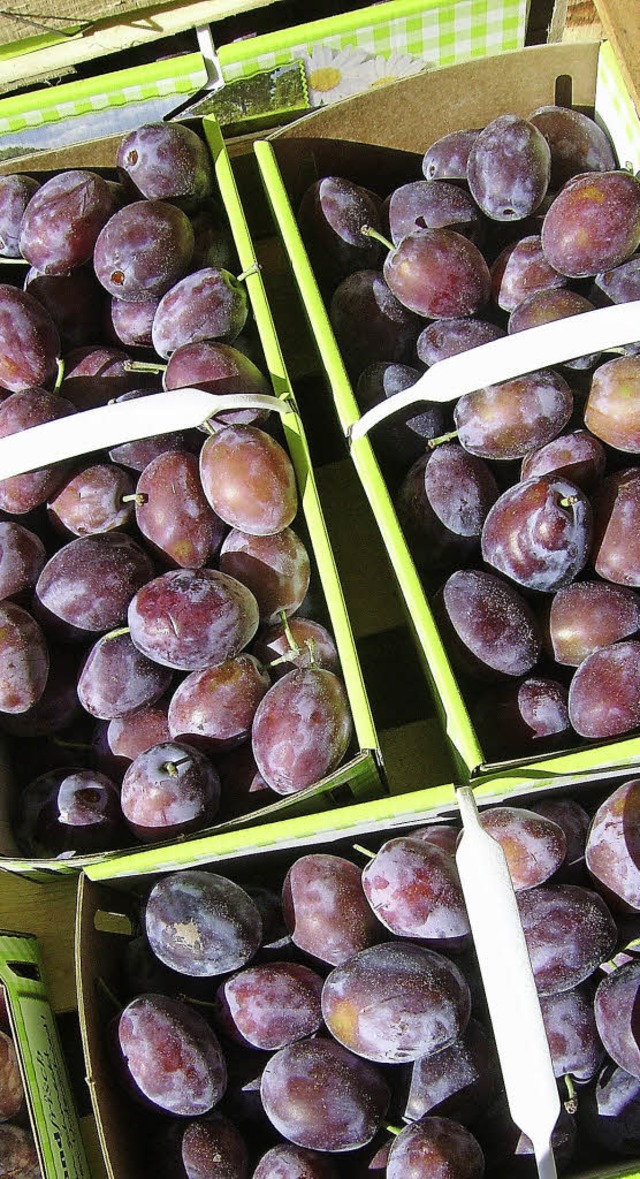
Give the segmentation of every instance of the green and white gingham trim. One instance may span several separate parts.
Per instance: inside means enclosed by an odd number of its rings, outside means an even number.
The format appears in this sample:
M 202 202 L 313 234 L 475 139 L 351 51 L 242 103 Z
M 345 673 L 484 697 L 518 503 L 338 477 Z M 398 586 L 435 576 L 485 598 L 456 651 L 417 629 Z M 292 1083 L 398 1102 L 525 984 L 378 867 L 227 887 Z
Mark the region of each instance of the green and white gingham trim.
M 154 62 L 149 65 L 112 73 L 78 82 L 67 83 L 51 89 L 0 100 L 0 136 L 108 109 L 168 96 L 194 93 L 204 85 L 207 79 L 205 66 L 201 55 L 196 53 Z
M 395 52 L 422 59 L 425 65 L 438 66 L 449 65 L 465 59 L 521 48 L 524 44 L 528 5 L 527 0 L 456 0 L 452 3 L 444 0 L 389 0 L 357 11 L 218 47 L 218 54 L 224 77 L 230 80 L 284 64 L 298 57 L 309 56 L 315 47 L 321 46 L 335 51 L 353 47 L 365 54 L 385 57 Z
M 612 48 L 609 42 L 605 42 L 601 48 L 598 63 L 595 110 L 613 140 L 621 166 L 636 172 L 640 169 L 640 122 L 626 87 Z

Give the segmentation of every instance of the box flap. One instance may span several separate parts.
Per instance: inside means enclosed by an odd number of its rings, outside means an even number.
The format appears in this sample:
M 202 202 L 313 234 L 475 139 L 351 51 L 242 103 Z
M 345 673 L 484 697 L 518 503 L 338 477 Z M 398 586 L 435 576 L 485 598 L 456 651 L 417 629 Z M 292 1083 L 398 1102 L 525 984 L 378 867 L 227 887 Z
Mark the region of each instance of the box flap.
M 568 78 L 571 85 L 571 101 L 574 106 L 593 108 L 600 42 L 570 45 L 539 46 L 501 54 L 499 70 L 495 68 L 495 59 L 479 59 L 442 70 L 425 72 L 333 104 L 298 120 L 268 138 L 275 140 L 316 137 L 334 140 L 341 139 L 424 153 L 426 146 L 423 128 L 427 110 L 430 142 L 454 128 L 483 126 L 500 110 L 526 115 L 540 105 L 541 88 L 547 88 L 546 104 L 556 102 L 557 82 L 561 78 L 562 102 L 567 101 Z

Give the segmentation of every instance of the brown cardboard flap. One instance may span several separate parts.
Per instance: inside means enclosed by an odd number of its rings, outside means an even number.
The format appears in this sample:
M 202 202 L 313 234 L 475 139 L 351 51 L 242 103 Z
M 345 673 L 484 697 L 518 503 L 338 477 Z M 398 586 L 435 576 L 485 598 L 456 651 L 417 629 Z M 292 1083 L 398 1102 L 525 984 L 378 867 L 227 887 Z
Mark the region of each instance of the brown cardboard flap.
M 423 153 L 430 142 L 453 129 L 483 126 L 500 112 L 511 112 L 525 116 L 538 106 L 556 101 L 557 79 L 571 78 L 571 105 L 589 109 L 594 105 L 599 42 L 576 45 L 536 46 L 437 70 L 428 71 L 339 102 L 306 116 L 268 137 L 277 140 L 315 137 L 372 144 Z M 563 103 L 567 104 L 566 86 L 563 86 Z
M 110 1018 L 118 1013 L 108 994 L 119 998 L 121 962 L 123 947 L 129 939 L 121 933 L 105 931 L 96 927 L 97 914 L 103 911 L 133 917 L 136 907 L 132 897 L 81 878 L 79 883 L 76 940 L 76 966 L 79 1010 L 87 1079 L 95 1115 L 98 1133 L 110 1179 L 129 1179 L 144 1172 L 138 1121 L 145 1120 L 145 1110 L 139 1109 L 115 1081 L 113 1067 L 109 1060 L 106 1029 Z

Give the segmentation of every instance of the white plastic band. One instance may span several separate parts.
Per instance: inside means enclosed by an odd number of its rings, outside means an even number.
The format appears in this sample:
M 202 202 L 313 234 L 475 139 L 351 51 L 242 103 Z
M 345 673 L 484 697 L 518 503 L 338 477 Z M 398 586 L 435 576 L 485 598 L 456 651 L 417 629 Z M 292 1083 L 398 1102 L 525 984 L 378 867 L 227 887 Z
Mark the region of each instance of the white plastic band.
M 109 404 L 38 425 L 0 439 L 0 479 L 4 479 L 98 450 L 106 450 L 125 443 L 202 425 L 216 414 L 234 409 L 264 409 L 284 415 L 293 411 L 291 403 L 271 395 L 243 393 L 216 395 L 191 386 Z
M 457 849 L 456 858 L 502 1071 L 509 1108 L 514 1122 L 533 1142 L 540 1179 L 556 1179 L 556 1170 L 551 1145 L 551 1135 L 560 1112 L 560 1101 L 531 964 L 509 871 L 502 846 L 482 828 L 471 786 L 457 789 L 457 799 L 463 824 L 463 834 Z
M 399 410 L 420 402 L 449 402 L 473 391 L 540 369 L 546 368 L 591 353 L 617 347 L 640 340 L 640 300 L 589 311 L 561 319 L 498 339 L 439 361 L 426 371 L 413 386 L 396 394 L 370 409 L 348 429 L 347 434 L 351 442 L 364 436 L 376 425 Z

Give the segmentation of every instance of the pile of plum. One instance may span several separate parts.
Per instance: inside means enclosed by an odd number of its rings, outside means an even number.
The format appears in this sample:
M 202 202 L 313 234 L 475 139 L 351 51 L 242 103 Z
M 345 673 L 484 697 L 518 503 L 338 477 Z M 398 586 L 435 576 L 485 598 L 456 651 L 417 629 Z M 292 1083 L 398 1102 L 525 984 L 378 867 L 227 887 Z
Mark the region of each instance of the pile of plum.
M 0 987 L 0 1172 L 21 1179 L 41 1179 L 42 1174 L 28 1114 L 21 1070 L 12 1034 L 8 1015 L 4 988 Z
M 640 429 L 640 359 L 636 343 L 611 356 L 590 354 L 587 327 L 584 357 L 468 393 L 448 405 L 422 403 L 378 423 L 370 435 L 406 538 L 488 759 L 515 757 L 619 737 L 640 727 L 640 543 Z M 578 111 L 551 106 L 533 111 L 528 119 L 504 113 L 481 129 L 452 132 L 430 145 L 422 160 L 423 177 L 400 184 L 387 195 L 340 176 L 325 176 L 305 191 L 298 212 L 300 230 L 326 302 L 335 334 L 361 411 L 415 384 L 424 370 L 444 358 L 527 328 L 640 297 L 640 180 L 619 165 L 607 135 L 597 123 Z
M 450 823 L 370 836 L 372 848 L 343 844 L 316 849 L 235 876 L 200 869 L 171 873 L 143 890 L 132 937 L 102 999 L 106 1051 L 122 1088 L 121 1117 L 134 1120 L 140 1160 L 153 1161 L 160 1179 L 374 1179 L 469 1179 L 536 1174 L 531 1145 L 509 1116 L 454 856 L 459 831 Z M 630 940 L 637 936 L 640 893 L 637 847 L 625 836 L 640 814 L 640 779 L 634 779 L 598 795 L 590 813 L 575 798 L 552 796 L 523 805 L 495 805 L 482 812 L 482 823 L 504 848 L 519 906 L 563 1106 L 553 1138 L 559 1169 L 593 1167 L 615 1157 L 640 1156 L 640 1043 L 635 1012 L 640 998 L 640 968 Z
M 294 468 L 280 430 L 266 410 L 244 407 L 221 414 L 199 428 L 157 436 L 0 481 L 0 721 L 16 771 L 15 834 L 27 855 L 57 856 L 119 848 L 133 842 L 172 839 L 307 788 L 334 770 L 348 751 L 353 726 L 319 586 L 310 588 L 312 565 Z M 29 262 L 23 289 L 11 281 L 0 284 L 0 437 L 114 401 L 146 397 L 150 392 L 196 386 L 215 393 L 262 394 L 270 390 L 244 284 L 229 268 L 237 265 L 226 215 L 214 193 L 214 172 L 207 146 L 194 131 L 180 124 L 149 124 L 123 137 L 117 155 L 119 181 L 88 170 L 69 170 L 40 180 L 21 174 L 0 177 L 0 255 Z M 25 270 L 14 262 L 5 272 L 21 281 Z

